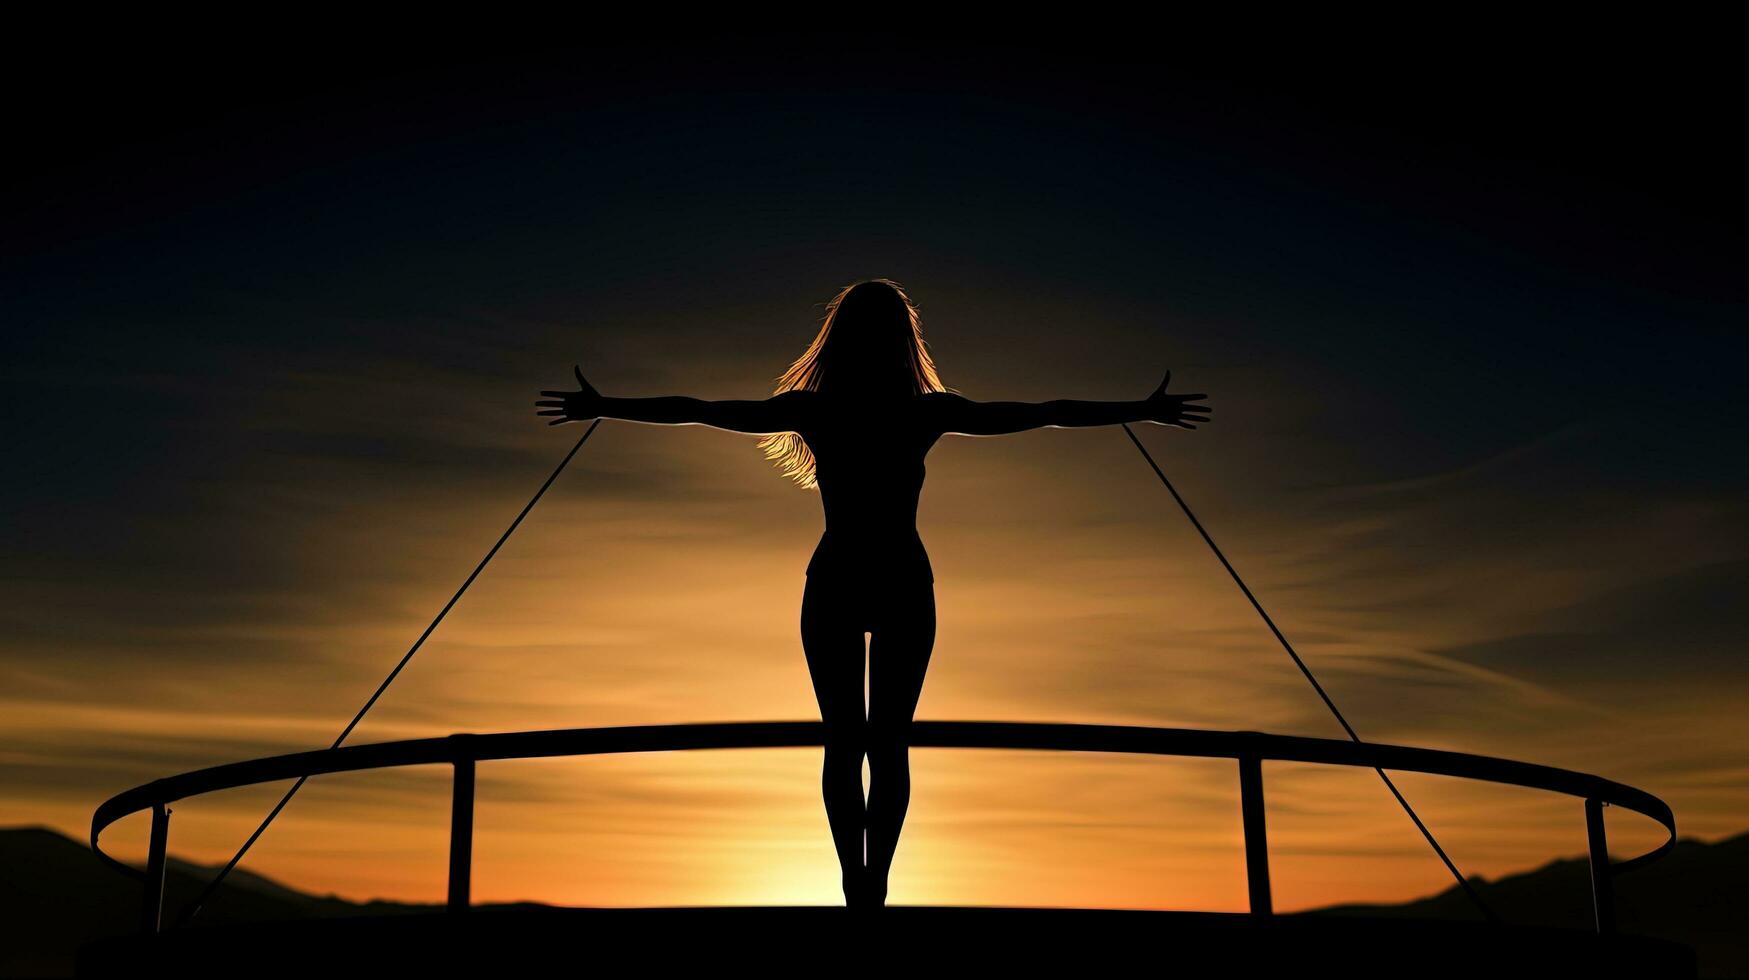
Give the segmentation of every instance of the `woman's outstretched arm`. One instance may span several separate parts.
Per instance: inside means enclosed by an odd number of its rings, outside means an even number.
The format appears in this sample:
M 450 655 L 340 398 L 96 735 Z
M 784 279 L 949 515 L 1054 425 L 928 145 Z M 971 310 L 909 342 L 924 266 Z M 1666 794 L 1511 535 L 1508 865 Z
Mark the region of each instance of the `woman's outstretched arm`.
M 1006 401 L 978 402 L 954 393 L 940 393 L 929 396 L 938 413 L 937 420 L 943 432 L 975 436 L 1001 435 L 1043 427 L 1086 427 L 1146 421 L 1194 429 L 1197 423 L 1208 421 L 1212 409 L 1205 405 L 1188 403 L 1207 398 L 1205 394 L 1172 395 L 1165 392 L 1171 376 L 1169 370 L 1157 390 L 1146 399 L 1135 401 L 1091 401 L 1062 399 L 1035 403 Z
M 603 396 L 584 379 L 578 366 L 573 369 L 580 387 L 578 391 L 542 391 L 543 400 L 537 401 L 537 415 L 552 416 L 549 425 L 603 418 L 667 425 L 700 424 L 737 432 L 763 434 L 797 431 L 801 403 L 807 392 L 790 391 L 762 400 L 706 400 L 684 396 L 664 396 L 641 398 L 622 398 Z

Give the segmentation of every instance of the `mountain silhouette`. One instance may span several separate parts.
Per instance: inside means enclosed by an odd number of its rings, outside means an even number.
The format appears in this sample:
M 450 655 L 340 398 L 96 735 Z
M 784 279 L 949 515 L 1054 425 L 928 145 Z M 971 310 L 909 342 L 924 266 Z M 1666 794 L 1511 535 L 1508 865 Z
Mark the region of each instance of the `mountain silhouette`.
M 1682 837 L 1664 857 L 1616 878 L 1616 915 L 1621 932 L 1675 940 L 1696 950 L 1702 977 L 1749 978 L 1749 888 L 1749 832 L 1709 844 Z M 1530 871 L 1507 876 L 1492 882 L 1474 876 L 1470 882 L 1503 920 L 1516 924 L 1573 929 L 1594 928 L 1589 862 L 1583 857 L 1557 859 Z M 1480 918 L 1473 905 L 1455 884 L 1437 895 L 1397 905 L 1346 904 L 1309 911 L 1301 914 L 1448 919 Z
M 138 930 L 140 884 L 101 864 L 85 844 L 46 827 L 0 828 L 0 920 L 9 939 L 0 950 L 0 976 L 72 976 L 77 948 L 95 939 L 129 936 Z M 1682 838 L 1666 857 L 1617 879 L 1618 916 L 1622 932 L 1678 942 L 1697 950 L 1701 977 L 1749 977 L 1749 941 L 1742 928 L 1749 905 L 1742 883 L 1749 874 L 1749 832 L 1714 843 Z M 403 916 L 408 923 L 441 913 L 441 904 L 359 902 L 308 893 L 265 877 L 238 869 L 191 929 L 306 920 Z M 1593 928 L 1588 867 L 1583 858 L 1566 858 L 1494 881 L 1471 879 L 1486 900 L 1509 924 L 1580 930 Z M 1277 916 L 1282 920 L 1403 919 L 1476 920 L 1475 908 L 1455 885 L 1437 895 L 1397 905 L 1348 904 Z M 218 870 L 171 858 L 166 869 L 166 911 L 175 912 Z M 529 902 L 480 909 L 545 909 L 557 915 L 566 911 Z
M 142 890 L 139 881 L 125 877 L 98 861 L 89 846 L 46 827 L 0 828 L 0 933 L 9 938 L 0 947 L 0 977 L 35 976 L 72 976 L 76 948 L 91 939 L 130 934 L 138 929 Z M 428 911 L 435 907 L 381 902 L 355 903 L 331 896 L 312 895 L 238 868 L 227 880 L 227 891 L 203 911 L 199 921 L 202 928 L 237 923 Z M 166 866 L 165 909 L 175 912 L 219 870 L 170 857 Z

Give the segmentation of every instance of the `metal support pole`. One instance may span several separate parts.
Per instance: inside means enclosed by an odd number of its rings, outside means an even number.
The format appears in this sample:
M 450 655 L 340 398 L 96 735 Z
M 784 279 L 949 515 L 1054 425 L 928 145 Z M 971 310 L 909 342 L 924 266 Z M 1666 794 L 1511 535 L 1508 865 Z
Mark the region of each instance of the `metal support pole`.
M 1604 803 L 1597 799 L 1586 799 L 1585 806 L 1591 874 L 1597 932 L 1605 934 L 1614 933 L 1616 929 L 1615 908 L 1612 871 L 1608 854 L 1603 813 Z
M 454 769 L 448 898 L 448 910 L 453 913 L 467 910 L 470 906 L 471 862 L 475 784 L 475 761 L 469 757 L 455 760 Z
M 148 856 L 145 872 L 141 924 L 142 932 L 155 935 L 161 928 L 167 849 L 168 824 L 170 811 L 162 802 L 153 805 Z
M 1270 917 L 1273 913 L 1271 894 L 1261 767 L 1261 759 L 1256 756 L 1239 756 L 1242 815 L 1251 914 Z

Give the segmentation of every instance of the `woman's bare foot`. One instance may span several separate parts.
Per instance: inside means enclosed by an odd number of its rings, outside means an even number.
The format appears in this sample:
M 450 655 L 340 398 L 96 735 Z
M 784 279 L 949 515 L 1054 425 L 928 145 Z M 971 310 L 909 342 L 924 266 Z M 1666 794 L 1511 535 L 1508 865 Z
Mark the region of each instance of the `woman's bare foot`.
M 860 908 L 869 906 L 868 876 L 866 867 L 858 866 L 855 868 L 844 872 L 842 884 L 847 908 Z
M 877 908 L 884 907 L 888 888 L 887 883 L 887 874 L 883 871 L 870 867 L 865 869 L 865 893 L 867 906 Z

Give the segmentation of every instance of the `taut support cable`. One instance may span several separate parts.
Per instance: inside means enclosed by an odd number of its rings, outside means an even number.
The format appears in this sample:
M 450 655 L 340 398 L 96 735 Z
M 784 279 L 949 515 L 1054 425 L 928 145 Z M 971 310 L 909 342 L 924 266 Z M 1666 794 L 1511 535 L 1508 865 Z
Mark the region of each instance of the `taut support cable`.
M 526 517 L 600 424 L 603 419 L 597 418 L 566 455 L 441 610 L 333 742 L 329 749 L 339 748 L 380 698 Z M 230 860 L 183 911 L 172 928 L 180 928 L 193 919 L 224 880 L 309 778 L 300 776 Z
M 1119 423 L 1200 535 L 1276 638 L 1353 741 L 1359 744 L 1362 740 L 1262 606 L 1145 447 L 1126 423 Z M 1499 919 L 1458 869 L 1403 795 L 1394 784 L 1383 768 L 1375 767 L 1376 772 L 1468 896 L 1489 921 L 1499 923 Z

